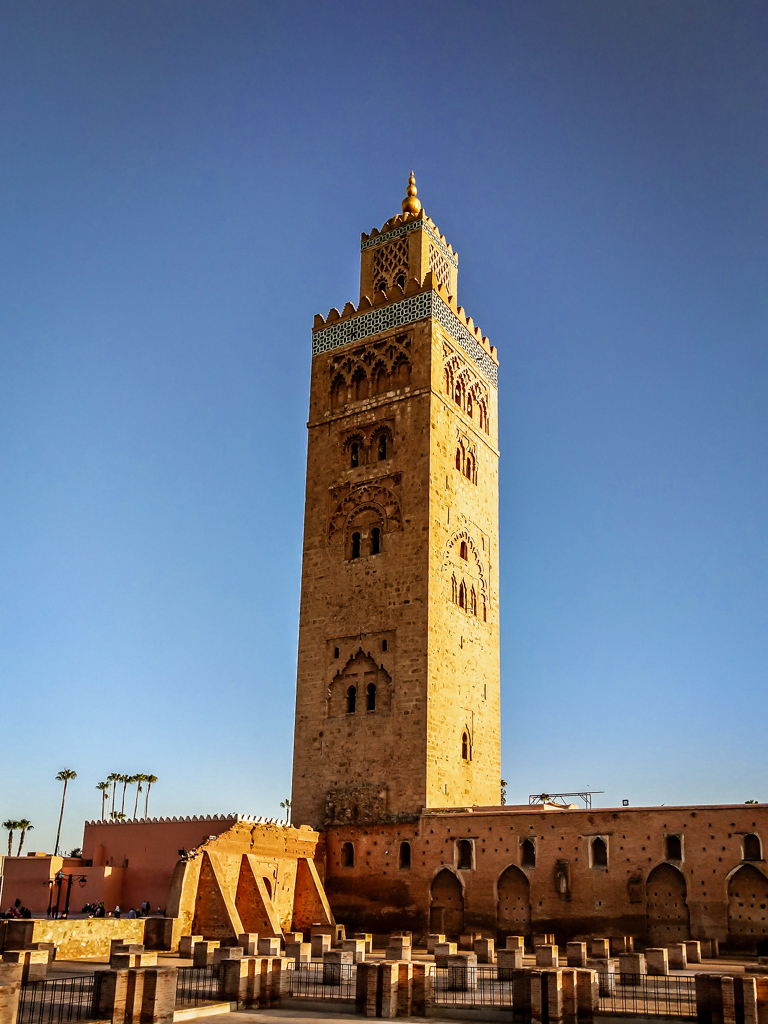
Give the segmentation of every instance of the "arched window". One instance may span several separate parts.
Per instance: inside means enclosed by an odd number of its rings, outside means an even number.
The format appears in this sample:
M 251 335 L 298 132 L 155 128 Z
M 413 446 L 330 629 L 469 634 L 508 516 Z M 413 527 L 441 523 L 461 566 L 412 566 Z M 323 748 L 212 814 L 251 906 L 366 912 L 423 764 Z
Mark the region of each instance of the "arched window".
M 366 711 L 375 711 L 376 707 L 376 687 L 375 683 L 369 683 L 366 692 Z
M 356 709 L 356 687 L 352 685 L 348 687 L 346 695 L 346 713 L 349 714 L 355 713 Z
M 477 616 L 477 600 L 476 593 L 474 587 L 472 587 L 470 595 L 470 611 L 472 615 Z
M 472 394 L 470 393 L 467 397 L 467 404 L 466 408 L 467 414 L 471 417 L 473 413 L 473 403 Z
M 355 400 L 362 400 L 368 397 L 368 381 L 365 373 L 359 372 L 356 376 L 353 382 Z
M 592 840 L 591 849 L 591 859 L 593 868 L 607 868 L 608 864 L 608 860 L 607 847 L 603 839 L 597 837 Z
M 350 459 L 351 467 L 354 468 L 358 466 L 359 464 L 360 446 L 358 442 L 353 442 L 350 447 Z
M 468 549 L 466 541 L 461 541 L 460 548 L 459 552 L 460 556 L 463 560 L 468 560 Z
M 461 472 L 462 466 L 461 448 L 457 446 L 456 452 L 456 456 L 455 461 L 456 469 Z
M 461 755 L 463 760 L 470 760 L 469 738 L 467 733 L 465 730 L 462 734 L 461 745 Z
M 409 383 L 411 374 L 411 368 L 410 364 L 406 358 L 401 358 L 393 368 L 393 375 L 396 386 L 402 386 Z
M 452 578 L 452 602 L 457 603 L 458 596 L 458 592 L 457 583 L 455 575 Z
M 461 384 L 457 383 L 454 390 L 454 400 L 457 405 L 461 406 L 462 402 L 462 393 Z
M 402 841 L 400 844 L 398 865 L 400 869 L 410 869 L 411 865 L 411 848 L 410 843 L 406 841 Z
M 487 621 L 487 609 L 485 597 L 483 597 L 482 602 L 482 613 L 483 621 Z
M 361 550 L 361 535 L 358 531 L 352 534 L 351 559 L 356 559 L 360 558 Z
M 378 457 L 379 461 L 387 460 L 387 435 L 383 433 L 379 436 L 378 443 Z
M 333 382 L 331 390 L 331 408 L 335 410 L 345 405 L 347 397 L 347 384 L 343 377 L 339 376 Z
M 354 845 L 350 842 L 346 842 L 342 844 L 341 851 L 341 866 L 347 868 L 354 867 L 354 862 L 355 858 L 354 853 Z
M 374 527 L 371 532 L 371 554 L 378 554 L 381 550 L 381 531 L 379 527 Z
M 396 283 L 401 289 L 405 290 L 405 275 L 401 273 L 396 278 Z
M 459 588 L 459 607 L 466 610 L 467 604 L 467 595 L 466 586 L 463 580 Z
M 386 280 L 382 277 L 375 286 L 375 291 L 386 292 Z
M 758 861 L 762 859 L 761 854 L 761 844 L 758 836 L 754 834 L 745 834 L 743 844 L 743 859 L 746 860 Z
M 465 470 L 465 475 L 467 479 L 472 480 L 473 478 L 473 461 L 471 456 L 468 456 L 466 461 Z
M 682 858 L 681 840 L 679 836 L 673 835 L 669 835 L 665 837 L 665 860 L 680 861 Z
M 457 841 L 457 867 L 461 870 L 472 870 L 472 859 L 473 850 L 471 841 L 466 839 L 462 839 Z
M 536 852 L 534 842 L 530 839 L 525 839 L 521 846 L 521 863 L 523 867 L 528 867 L 533 868 L 536 864 Z

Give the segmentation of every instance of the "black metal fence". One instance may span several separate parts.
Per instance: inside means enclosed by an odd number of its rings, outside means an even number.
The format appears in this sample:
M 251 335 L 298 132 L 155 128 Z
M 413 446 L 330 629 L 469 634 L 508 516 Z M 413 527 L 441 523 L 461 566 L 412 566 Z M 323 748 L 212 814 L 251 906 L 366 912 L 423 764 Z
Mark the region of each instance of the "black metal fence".
M 435 966 L 434 971 L 434 997 L 437 1005 L 446 1006 L 505 1008 L 512 1008 L 512 987 L 511 972 L 507 969 L 501 969 L 491 965 L 469 965 L 467 966 Z
M 205 1002 L 217 1001 L 220 997 L 219 965 L 202 967 L 184 966 L 177 968 L 176 1006 L 190 1005 L 195 1006 Z
M 697 1016 L 696 1003 L 695 980 L 694 976 L 655 976 L 599 973 L 599 1013 L 681 1018 L 693 1018 Z
M 333 964 L 317 962 L 295 963 L 289 971 L 289 994 L 294 998 L 323 999 L 354 1001 L 356 990 L 356 966 L 352 964 Z
M 98 1019 L 94 1010 L 99 974 L 73 977 L 65 977 L 31 982 L 21 986 L 17 1020 L 17 1024 L 64 1024 L 68 1022 Z

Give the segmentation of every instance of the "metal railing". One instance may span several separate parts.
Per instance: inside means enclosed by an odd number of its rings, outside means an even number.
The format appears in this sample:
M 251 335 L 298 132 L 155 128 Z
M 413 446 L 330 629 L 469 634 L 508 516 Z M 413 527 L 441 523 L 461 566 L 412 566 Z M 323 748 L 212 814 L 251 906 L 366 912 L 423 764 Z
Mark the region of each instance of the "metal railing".
M 618 1014 L 675 1018 L 697 1018 L 695 983 L 695 978 L 682 976 L 655 976 L 599 973 L 599 1013 Z
M 204 1002 L 219 1001 L 220 994 L 219 965 L 202 967 L 184 966 L 177 968 L 176 1001 L 176 1006 L 192 1005 L 197 1006 Z
M 434 997 L 437 1005 L 446 1006 L 512 1008 L 512 986 L 511 973 L 508 969 L 487 965 L 435 966 L 434 971 Z
M 98 1019 L 95 1010 L 99 974 L 59 978 L 30 982 L 21 986 L 18 1009 L 17 1024 L 64 1024 L 68 1022 Z
M 288 971 L 290 996 L 296 998 L 345 1000 L 354 1002 L 356 993 L 356 966 L 352 964 L 332 964 L 317 962 L 295 963 Z

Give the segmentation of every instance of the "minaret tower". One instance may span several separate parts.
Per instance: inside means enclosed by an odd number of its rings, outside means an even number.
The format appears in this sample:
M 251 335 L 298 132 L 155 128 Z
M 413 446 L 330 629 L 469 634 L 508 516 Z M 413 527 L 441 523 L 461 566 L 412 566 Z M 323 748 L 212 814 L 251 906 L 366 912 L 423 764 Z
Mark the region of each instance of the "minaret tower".
M 362 238 L 360 302 L 314 318 L 292 794 L 293 822 L 315 825 L 394 820 L 418 815 L 422 808 L 500 803 L 498 540 L 497 352 L 456 302 L 458 256 L 422 209 L 412 172 L 400 214 Z

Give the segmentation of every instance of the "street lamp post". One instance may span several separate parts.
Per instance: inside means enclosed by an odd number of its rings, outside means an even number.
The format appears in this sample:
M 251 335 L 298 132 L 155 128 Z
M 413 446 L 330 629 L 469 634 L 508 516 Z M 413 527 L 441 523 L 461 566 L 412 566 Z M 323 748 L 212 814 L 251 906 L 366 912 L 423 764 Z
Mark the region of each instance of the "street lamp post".
M 62 883 L 67 879 L 67 886 L 64 913 L 64 917 L 68 919 L 71 893 L 73 882 L 77 881 L 82 889 L 87 883 L 87 876 L 83 875 L 71 874 L 66 875 L 61 869 L 55 876 L 55 880 L 58 887 L 55 916 L 59 918 L 59 909 Z

